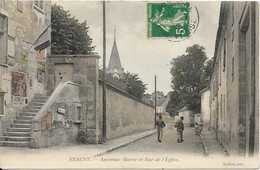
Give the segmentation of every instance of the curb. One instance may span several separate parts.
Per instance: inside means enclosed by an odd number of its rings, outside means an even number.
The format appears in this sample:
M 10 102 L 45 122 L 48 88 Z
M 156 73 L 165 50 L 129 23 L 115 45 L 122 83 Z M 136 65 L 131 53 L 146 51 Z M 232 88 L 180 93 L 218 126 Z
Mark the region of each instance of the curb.
M 203 146 L 204 152 L 204 156 L 208 156 L 209 155 L 207 146 L 206 146 L 204 138 L 202 135 L 203 134 L 198 135 L 200 136 Z
M 107 153 L 111 152 L 115 150 L 123 147 L 137 141 L 142 139 L 153 135 L 157 133 L 156 132 L 157 131 L 152 132 L 143 136 L 140 137 L 126 142 L 118 145 L 116 146 L 114 146 L 110 148 L 105 151 L 102 152 L 95 155 L 93 156 L 96 157 L 101 156 Z

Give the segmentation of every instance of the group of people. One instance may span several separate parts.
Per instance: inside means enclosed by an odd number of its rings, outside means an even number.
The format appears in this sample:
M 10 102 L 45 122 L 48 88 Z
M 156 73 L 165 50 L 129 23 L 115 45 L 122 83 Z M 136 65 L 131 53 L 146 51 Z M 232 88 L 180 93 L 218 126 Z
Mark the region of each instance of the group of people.
M 177 142 L 180 143 L 184 141 L 183 138 L 184 125 L 183 123 L 184 117 L 180 117 L 180 119 L 176 122 L 174 126 L 177 130 L 177 134 L 178 138 L 177 137 Z M 158 120 L 156 122 L 158 138 L 158 141 L 161 142 L 162 140 L 163 132 L 163 128 L 166 126 L 164 121 L 162 120 L 162 116 L 160 115 Z M 202 120 L 199 125 L 196 121 L 195 126 L 195 133 L 196 135 L 200 135 L 202 130 L 203 124 Z
M 180 117 L 180 119 L 175 123 L 175 127 L 177 130 L 178 137 L 177 142 L 180 143 L 184 141 L 183 138 L 184 125 L 183 122 L 184 117 Z M 161 142 L 163 133 L 163 129 L 165 126 L 165 122 L 162 120 L 162 116 L 160 115 L 158 120 L 156 121 L 157 131 L 158 137 L 158 141 Z

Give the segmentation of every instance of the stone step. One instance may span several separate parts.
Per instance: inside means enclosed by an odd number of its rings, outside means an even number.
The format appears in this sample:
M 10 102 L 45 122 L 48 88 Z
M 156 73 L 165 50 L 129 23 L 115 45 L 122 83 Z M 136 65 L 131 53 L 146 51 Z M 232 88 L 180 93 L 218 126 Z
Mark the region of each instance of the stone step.
M 19 124 L 30 124 L 30 120 L 14 120 L 14 123 Z
M 0 141 L 1 142 L 3 146 L 18 147 L 30 147 L 30 142 L 28 141 L 20 142 L 22 141 Z
M 37 113 L 29 112 L 21 112 L 20 115 L 21 116 L 23 117 L 26 116 L 34 117 L 36 114 Z
M 1 139 L 2 137 L 4 141 L 30 141 L 31 138 L 29 137 L 24 137 L 10 136 L 2 136 Z
M 38 113 L 39 110 L 35 111 L 36 110 L 32 110 L 34 111 L 25 109 L 21 112 L 34 113 L 34 114 Z
M 30 128 L 9 128 L 8 127 L 7 132 L 30 132 Z
M 40 110 L 42 106 L 38 105 L 40 106 L 30 105 L 28 106 L 27 107 L 26 105 L 25 110 L 29 110 L 34 109 Z
M 32 116 L 18 116 L 17 115 L 16 120 L 30 120 L 34 117 Z
M 15 128 L 30 128 L 30 124 L 20 124 L 14 123 L 10 125 L 12 126 L 10 127 Z
M 32 102 L 28 105 L 33 106 L 42 106 L 46 103 L 44 102 Z
M 46 99 L 42 98 L 35 98 L 31 101 L 34 102 L 41 102 L 39 103 L 46 102 L 47 101 L 47 97 Z
M 41 109 L 27 108 L 29 109 L 25 109 L 24 112 L 32 112 L 36 113 Z
M 8 136 L 21 137 L 30 137 L 30 132 L 6 132 L 5 131 L 4 136 Z
M 47 98 L 47 96 L 43 94 L 36 94 L 35 93 L 34 98 Z

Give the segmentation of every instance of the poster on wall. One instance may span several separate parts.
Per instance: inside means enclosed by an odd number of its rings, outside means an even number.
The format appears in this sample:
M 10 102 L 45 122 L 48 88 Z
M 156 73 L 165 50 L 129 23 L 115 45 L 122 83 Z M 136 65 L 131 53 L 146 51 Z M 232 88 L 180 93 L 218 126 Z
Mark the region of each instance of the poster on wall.
M 26 79 L 25 74 L 17 72 L 12 72 L 12 94 L 13 96 L 17 96 L 26 97 Z

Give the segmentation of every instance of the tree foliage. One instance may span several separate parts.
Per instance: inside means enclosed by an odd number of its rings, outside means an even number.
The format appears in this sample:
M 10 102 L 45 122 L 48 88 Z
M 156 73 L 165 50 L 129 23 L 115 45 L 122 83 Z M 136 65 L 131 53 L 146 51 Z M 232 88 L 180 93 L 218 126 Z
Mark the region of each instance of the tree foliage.
M 168 111 L 174 116 L 180 108 L 184 106 L 189 107 L 187 108 L 196 112 L 200 112 L 200 103 L 201 105 L 200 92 L 201 90 L 208 86 L 210 77 L 212 70 L 212 61 L 207 58 L 204 47 L 197 44 L 194 45 L 186 49 L 186 54 L 179 56 L 171 61 L 171 65 L 172 85 L 173 92 L 171 96 L 170 101 L 167 107 Z
M 138 74 L 133 74 L 129 72 L 125 73 L 124 74 L 119 80 L 120 81 L 125 84 L 126 84 L 127 88 L 127 92 L 132 95 L 139 99 L 141 99 L 144 94 L 144 92 L 145 92 L 147 88 L 146 89 L 146 84 L 143 83 L 138 76 Z
M 91 54 L 91 53 L 94 49 L 94 47 L 90 45 L 92 44 L 92 39 L 89 37 L 88 32 L 89 27 L 87 25 L 87 21 L 85 21 L 81 23 L 74 17 L 73 18 L 69 12 L 70 11 L 65 11 L 62 6 L 54 4 L 52 7 L 51 19 L 53 23 L 52 24 L 52 37 L 51 35 L 52 45 L 51 50 L 52 54 Z

